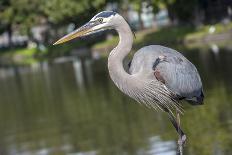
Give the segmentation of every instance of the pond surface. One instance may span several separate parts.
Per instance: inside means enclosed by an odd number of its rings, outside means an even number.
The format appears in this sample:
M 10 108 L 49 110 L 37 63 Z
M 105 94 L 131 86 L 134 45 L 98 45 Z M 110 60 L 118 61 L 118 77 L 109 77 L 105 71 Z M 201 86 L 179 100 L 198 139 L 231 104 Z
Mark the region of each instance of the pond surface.
M 175 155 L 177 135 L 174 130 L 165 113 L 155 112 L 140 105 L 120 92 L 110 80 L 107 69 L 107 63 L 106 59 L 95 60 L 87 59 L 83 60 L 77 59 L 73 59 L 75 60 L 63 63 L 54 63 L 50 64 L 46 63 L 37 64 L 29 67 L 12 67 L 0 69 L 0 155 L 61 155 L 65 154 L 76 155 Z M 197 67 L 202 77 L 205 93 L 205 105 L 192 107 L 193 106 L 185 105 L 185 113 L 181 120 L 182 126 L 188 137 L 184 155 L 232 155 L 232 51 L 226 50 L 221 50 L 215 53 L 205 50 L 196 49 L 187 51 L 184 55 L 192 61 Z

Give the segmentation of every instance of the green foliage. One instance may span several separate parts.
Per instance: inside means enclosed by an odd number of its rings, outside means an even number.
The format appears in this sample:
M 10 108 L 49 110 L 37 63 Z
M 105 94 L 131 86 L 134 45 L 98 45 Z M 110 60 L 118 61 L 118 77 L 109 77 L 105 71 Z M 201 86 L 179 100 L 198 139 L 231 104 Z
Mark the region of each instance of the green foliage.
M 151 0 L 150 3 L 150 4 L 153 8 L 153 12 L 156 13 L 161 9 L 166 8 L 166 5 L 170 3 L 171 2 L 167 2 L 166 0 Z
M 193 24 L 194 18 L 196 11 L 197 8 L 199 8 L 199 4 L 200 5 L 198 0 L 187 0 L 189 1 L 183 0 L 150 0 L 151 3 L 150 3 L 153 7 L 153 12 L 156 13 L 161 9 L 163 8 L 167 8 L 169 13 L 169 18 L 170 16 L 171 20 L 177 20 L 179 23 L 184 24 Z
M 45 0 L 45 5 L 43 9 L 44 13 L 48 16 L 49 21 L 56 24 L 58 23 L 58 24 L 67 20 L 77 19 L 78 17 L 83 20 L 84 19 L 80 17 L 84 15 L 85 15 L 92 11 L 95 11 L 100 8 L 105 4 L 105 1 L 103 0 L 97 0 L 93 1 L 89 0 L 82 0 L 78 1 L 74 0 L 64 0 L 66 1 L 60 0 L 51 0 L 47 1 Z
M 57 25 L 63 25 L 68 23 L 82 20 L 87 15 L 92 12 L 96 13 L 97 10 L 102 8 L 105 4 L 105 0 L 97 0 L 93 1 L 89 0 L 51 0 L 16 0 L 18 1 L 12 0 L 4 0 L 0 2 L 1 6 L 1 11 L 0 15 L 1 23 L 0 25 L 11 25 L 14 27 L 20 28 L 23 32 L 28 32 L 30 28 L 45 21 L 45 22 Z
M 188 23 L 186 22 L 192 23 L 192 22 L 194 18 L 194 14 L 196 10 L 195 10 L 198 5 L 198 0 L 188 0 L 190 1 L 182 0 L 176 0 L 175 2 L 171 4 L 167 4 L 169 12 L 170 13 L 174 15 L 171 15 L 176 17 L 179 21 L 180 22 L 181 22 Z

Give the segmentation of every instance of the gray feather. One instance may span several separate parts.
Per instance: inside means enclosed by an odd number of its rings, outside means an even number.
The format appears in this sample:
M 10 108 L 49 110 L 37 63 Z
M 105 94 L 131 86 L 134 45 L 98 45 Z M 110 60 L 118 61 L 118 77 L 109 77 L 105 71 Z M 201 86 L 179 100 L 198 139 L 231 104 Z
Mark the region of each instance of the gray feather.
M 156 67 L 156 68 L 160 73 L 165 80 L 165 86 L 178 96 L 183 97 L 187 99 L 191 99 L 191 98 L 200 96 L 202 93 L 202 83 L 199 75 L 197 70 L 193 64 L 188 60 L 180 53 L 172 49 L 165 47 L 157 45 L 150 45 L 152 46 L 148 46 L 141 49 L 134 55 L 129 72 L 133 75 L 134 74 L 138 72 L 142 69 L 147 71 L 145 72 L 149 72 L 148 78 L 155 79 L 154 74 L 154 70 L 153 66 L 155 62 L 159 57 L 160 56 L 165 56 L 167 61 L 159 63 Z

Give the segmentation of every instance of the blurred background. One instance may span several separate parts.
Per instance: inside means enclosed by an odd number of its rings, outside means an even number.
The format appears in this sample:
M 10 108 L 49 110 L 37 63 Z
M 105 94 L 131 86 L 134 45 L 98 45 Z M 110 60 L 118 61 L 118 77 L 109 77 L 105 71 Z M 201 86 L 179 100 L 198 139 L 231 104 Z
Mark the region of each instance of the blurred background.
M 116 46 L 118 39 L 116 32 L 110 31 L 85 38 L 77 39 L 65 44 L 57 46 L 51 46 L 55 41 L 88 21 L 97 13 L 103 10 L 112 10 L 122 14 L 130 24 L 136 35 L 133 52 L 146 45 L 153 44 L 158 44 L 176 49 L 185 55 L 189 60 L 195 64 L 202 78 L 206 97 L 204 106 L 194 107 L 184 104 L 186 110 L 182 120 L 182 126 L 188 137 L 184 153 L 188 155 L 232 155 L 232 42 L 232 0 L 118 0 L 0 0 L 0 155 L 7 155 L 123 155 L 175 155 L 177 135 L 165 113 L 158 113 L 141 106 L 118 90 L 109 78 L 107 67 L 107 57 L 110 51 Z

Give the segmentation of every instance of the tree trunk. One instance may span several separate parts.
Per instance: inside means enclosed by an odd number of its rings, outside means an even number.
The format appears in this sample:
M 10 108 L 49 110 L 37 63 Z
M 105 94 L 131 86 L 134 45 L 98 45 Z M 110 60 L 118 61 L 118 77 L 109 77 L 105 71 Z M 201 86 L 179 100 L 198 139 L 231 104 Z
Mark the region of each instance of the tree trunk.
M 138 13 L 139 15 L 138 14 L 139 25 L 139 29 L 144 29 L 144 24 L 142 18 L 142 2 L 139 7 Z
M 12 40 L 12 26 L 10 23 L 8 26 L 7 24 L 7 28 L 8 40 L 8 45 L 11 49 L 13 45 Z

